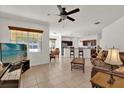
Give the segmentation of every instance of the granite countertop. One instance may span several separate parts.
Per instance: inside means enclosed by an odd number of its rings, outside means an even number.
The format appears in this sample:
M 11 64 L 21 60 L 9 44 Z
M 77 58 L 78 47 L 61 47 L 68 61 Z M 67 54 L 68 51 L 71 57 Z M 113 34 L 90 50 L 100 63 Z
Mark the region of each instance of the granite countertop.
M 70 49 L 70 47 L 65 47 L 65 49 Z M 85 48 L 81 47 L 84 49 L 93 49 L 91 48 Z M 73 48 L 76 49 L 80 49 L 78 48 Z

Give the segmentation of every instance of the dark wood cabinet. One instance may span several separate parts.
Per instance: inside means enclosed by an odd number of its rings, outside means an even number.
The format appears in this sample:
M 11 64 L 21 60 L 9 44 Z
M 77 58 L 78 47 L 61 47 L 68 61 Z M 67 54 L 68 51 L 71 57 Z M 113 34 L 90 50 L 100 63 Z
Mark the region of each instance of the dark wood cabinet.
M 62 44 L 65 45 L 69 46 L 73 46 L 73 42 L 71 41 L 62 41 Z
M 90 42 L 86 41 L 83 41 L 83 46 L 88 46 L 88 43 Z
M 96 40 L 91 40 L 91 46 L 96 46 Z
M 83 46 L 88 46 L 89 42 L 91 45 L 92 46 L 96 46 L 96 40 L 86 40 L 82 41 L 82 43 Z

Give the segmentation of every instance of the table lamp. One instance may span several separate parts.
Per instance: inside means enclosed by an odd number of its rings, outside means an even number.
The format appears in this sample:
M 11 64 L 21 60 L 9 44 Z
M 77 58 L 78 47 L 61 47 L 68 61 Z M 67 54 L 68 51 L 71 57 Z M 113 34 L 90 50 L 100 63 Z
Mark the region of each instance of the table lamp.
M 115 80 L 113 77 L 113 65 L 121 65 L 122 63 L 120 59 L 119 53 L 119 49 L 112 47 L 114 48 L 110 48 L 108 51 L 108 54 L 106 59 L 105 62 L 111 65 L 110 73 L 110 77 L 107 82 L 110 84 L 113 84 Z

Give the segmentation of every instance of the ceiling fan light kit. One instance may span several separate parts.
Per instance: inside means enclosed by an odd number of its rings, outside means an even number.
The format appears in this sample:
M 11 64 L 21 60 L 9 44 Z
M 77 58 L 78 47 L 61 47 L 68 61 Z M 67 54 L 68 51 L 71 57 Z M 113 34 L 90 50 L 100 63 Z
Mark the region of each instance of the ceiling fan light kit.
M 73 22 L 74 21 L 76 20 L 68 15 L 70 15 L 80 11 L 80 9 L 78 8 L 72 10 L 68 12 L 67 13 L 66 8 L 62 7 L 61 5 L 57 5 L 58 8 L 60 12 L 59 16 L 61 17 L 58 22 L 63 22 L 61 21 L 67 19 Z

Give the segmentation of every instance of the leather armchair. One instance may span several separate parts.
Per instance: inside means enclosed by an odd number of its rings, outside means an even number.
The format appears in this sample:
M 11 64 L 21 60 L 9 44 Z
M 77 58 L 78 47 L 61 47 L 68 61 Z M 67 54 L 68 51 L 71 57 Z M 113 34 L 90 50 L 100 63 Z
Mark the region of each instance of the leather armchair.
M 110 65 L 104 62 L 105 61 L 97 58 L 91 58 L 91 62 L 93 65 L 91 73 L 91 77 L 92 77 L 98 72 L 111 73 L 109 72 L 110 66 Z M 118 76 L 123 77 L 124 77 L 124 72 L 119 72 L 115 71 L 115 69 L 119 68 L 119 66 L 114 66 L 114 71 L 113 73 Z M 122 62 L 122 68 L 124 65 L 124 52 L 120 52 L 119 55 L 120 53 L 120 58 Z M 105 58 L 107 55 L 107 51 L 103 51 L 104 55 Z
M 59 58 L 59 52 L 60 54 L 59 48 L 54 48 L 53 50 L 52 48 L 51 54 L 53 55 L 57 55 Z

